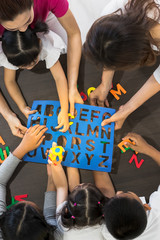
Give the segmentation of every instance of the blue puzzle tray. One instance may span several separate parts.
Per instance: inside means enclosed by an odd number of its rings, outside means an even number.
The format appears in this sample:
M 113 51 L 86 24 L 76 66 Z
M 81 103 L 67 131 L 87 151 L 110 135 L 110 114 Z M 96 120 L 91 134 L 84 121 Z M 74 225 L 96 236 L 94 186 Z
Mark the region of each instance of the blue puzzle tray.
M 57 117 L 60 110 L 60 102 L 58 101 L 39 100 L 33 102 L 32 110 L 37 108 L 38 112 L 29 116 L 28 121 L 27 128 L 38 123 L 42 125 L 45 124 L 48 128 L 45 138 L 39 148 L 29 153 L 24 157 L 24 161 L 32 162 L 41 163 L 47 164 L 47 159 L 45 155 L 46 150 L 51 148 L 53 141 L 60 145 L 64 147 L 65 151 L 63 160 L 61 165 L 72 167 L 84 169 L 111 172 L 113 150 L 114 140 L 114 123 L 101 127 L 102 120 L 107 118 L 111 116 L 115 113 L 115 109 L 93 106 L 81 104 L 75 104 L 76 114 L 74 119 L 70 119 L 70 122 L 73 122 L 68 131 L 64 133 L 58 131 L 54 127 L 58 125 L 57 121 Z

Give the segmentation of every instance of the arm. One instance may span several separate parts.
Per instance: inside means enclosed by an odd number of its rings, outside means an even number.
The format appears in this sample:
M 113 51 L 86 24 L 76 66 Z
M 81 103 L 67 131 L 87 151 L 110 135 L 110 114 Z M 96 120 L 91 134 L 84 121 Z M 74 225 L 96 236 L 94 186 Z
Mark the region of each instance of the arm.
M 96 187 L 99 188 L 99 189 L 104 195 L 105 196 L 109 198 L 114 197 L 115 195 L 115 191 L 109 175 L 108 173 L 104 172 L 97 171 L 93 171 L 93 174 Z
M 13 113 L 7 104 L 3 96 L 0 91 L 0 112 L 3 116 L 7 122 L 12 132 L 12 134 L 21 138 L 23 137 L 27 129 L 27 128 L 22 125 L 20 121 L 17 117 L 15 113 Z
M 120 129 L 122 126 L 126 118 L 134 111 L 146 101 L 158 92 L 160 91 L 160 85 L 155 79 L 153 75 L 147 80 L 147 81 L 135 95 L 124 105 L 120 107 L 118 111 L 110 118 L 103 121 L 101 125 L 103 126 L 110 123 L 111 122 L 115 122 L 115 129 Z
M 135 133 L 128 133 L 127 136 L 124 137 L 123 140 L 128 139 L 128 138 L 135 142 L 135 145 L 131 144 L 127 142 L 126 141 L 126 145 L 127 145 L 134 150 L 141 153 L 145 154 L 149 156 L 160 166 L 160 152 L 149 144 L 139 135 Z
M 59 164 L 55 166 L 52 163 L 51 165 L 52 175 L 53 181 L 57 191 L 57 207 L 67 199 L 68 193 L 68 186 L 66 177 L 65 173 L 61 164 Z
M 59 61 L 57 61 L 50 69 L 51 72 L 55 80 L 59 97 L 60 100 L 61 110 L 60 114 L 58 116 L 58 126 L 55 128 L 60 128 L 63 126 L 64 126 L 62 130 L 59 131 L 64 132 L 66 132 L 67 131 L 69 127 L 68 110 L 68 89 L 67 80 L 65 76 L 64 72 Z
M 75 19 L 70 10 L 68 10 L 66 14 L 62 17 L 58 19 L 62 26 L 63 26 L 67 33 L 68 41 L 67 60 L 67 72 L 69 84 L 69 95 L 70 107 L 70 111 L 71 115 L 74 115 L 74 103 L 83 103 L 83 101 L 77 89 L 77 83 L 79 68 L 81 56 L 81 45 L 82 47 L 80 32 L 79 28 L 75 20 Z
M 28 115 L 36 112 L 36 110 L 30 111 L 30 109 L 27 105 L 22 95 L 18 85 L 16 82 L 16 70 L 12 70 L 10 69 L 4 68 L 4 79 L 6 87 L 10 95 L 19 108 L 22 113 L 28 118 Z
M 80 180 L 79 169 L 71 167 L 67 167 L 67 175 L 68 179 L 69 191 L 72 192 L 75 187 L 80 184 Z
M 96 105 L 98 104 L 100 106 L 104 107 L 104 103 L 108 108 L 109 106 L 108 102 L 106 98 L 111 88 L 112 80 L 114 75 L 114 71 L 110 71 L 104 70 L 102 74 L 102 81 L 100 85 L 92 92 L 91 93 L 89 96 L 90 100 L 90 104 L 92 105 Z
M 6 195 L 6 185 L 13 173 L 15 169 L 20 162 L 20 159 L 28 152 L 33 150 L 39 146 L 42 142 L 44 138 L 44 132 L 48 129 L 44 126 L 40 126 L 36 125 L 35 126 L 28 129 L 24 137 L 19 145 L 13 152 L 13 154 L 10 154 L 2 164 L 0 167 L 0 214 L 6 210 L 6 201 L 5 203 Z

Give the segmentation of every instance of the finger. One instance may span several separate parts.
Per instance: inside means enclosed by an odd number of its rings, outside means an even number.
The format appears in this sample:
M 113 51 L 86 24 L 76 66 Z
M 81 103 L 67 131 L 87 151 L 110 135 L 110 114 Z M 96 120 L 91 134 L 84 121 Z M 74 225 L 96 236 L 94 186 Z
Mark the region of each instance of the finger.
M 58 131 L 62 132 L 66 132 L 69 128 L 69 124 L 68 126 L 64 125 L 64 127 L 60 130 Z
M 22 125 L 20 125 L 19 128 L 21 132 L 21 133 L 25 133 L 27 131 L 27 127 L 26 127 Z
M 37 135 L 38 138 L 41 138 L 48 129 L 46 126 L 45 128 L 44 128 L 40 131 L 39 132 Z
M 128 142 L 124 143 L 129 147 L 134 150 L 136 150 L 136 146 L 135 146 L 132 144 Z
M 97 100 L 98 106 L 104 107 L 104 101 Z
M 47 157 L 49 152 L 48 148 L 45 153 L 46 158 Z
M 38 135 L 42 130 L 43 129 L 48 128 L 44 125 L 39 125 L 38 128 L 35 129 L 34 134 Z
M 109 107 L 109 103 L 107 99 L 105 100 L 105 104 L 108 108 Z
M 57 143 L 55 142 L 52 143 L 52 148 L 57 146 Z
M 62 127 L 63 125 L 63 123 L 60 123 L 59 125 L 54 128 L 57 129 L 58 129 Z
M 121 129 L 121 128 L 123 124 L 118 123 L 120 122 L 115 122 L 115 130 L 117 130 Z M 112 122 L 114 122 L 113 120 Z
M 13 134 L 16 136 L 22 138 L 24 137 L 24 134 L 20 132 L 22 131 L 18 130 L 16 134 Z
M 39 147 L 41 143 L 42 143 L 44 138 L 46 137 L 44 136 L 42 136 L 40 140 L 39 138 L 39 141 L 37 143 L 37 147 Z
M 38 123 L 37 125 L 31 126 L 27 131 L 27 133 L 33 133 L 40 125 Z
M 29 114 L 28 112 L 29 116 L 31 114 L 33 114 L 37 112 L 37 110 L 29 110 Z
M 108 119 L 103 120 L 101 124 L 101 126 L 104 126 L 112 122 L 113 122 L 112 118 L 108 118 Z
M 123 140 L 130 139 L 135 142 L 137 141 L 136 134 L 132 133 L 128 133 L 123 139 L 122 137 Z
M 70 113 L 73 117 L 74 115 L 74 102 L 70 102 Z
M 92 105 L 96 106 L 97 105 L 96 102 L 96 98 L 89 98 L 90 105 Z

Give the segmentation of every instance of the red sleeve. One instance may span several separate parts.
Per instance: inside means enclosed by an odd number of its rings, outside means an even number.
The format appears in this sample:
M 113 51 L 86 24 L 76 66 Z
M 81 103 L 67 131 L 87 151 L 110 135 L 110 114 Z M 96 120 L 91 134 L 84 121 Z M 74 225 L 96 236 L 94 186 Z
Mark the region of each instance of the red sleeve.
M 69 8 L 69 4 L 67 0 L 50 0 L 50 4 L 51 10 L 56 17 L 59 18 L 65 15 Z M 56 5 L 55 3 L 56 1 Z

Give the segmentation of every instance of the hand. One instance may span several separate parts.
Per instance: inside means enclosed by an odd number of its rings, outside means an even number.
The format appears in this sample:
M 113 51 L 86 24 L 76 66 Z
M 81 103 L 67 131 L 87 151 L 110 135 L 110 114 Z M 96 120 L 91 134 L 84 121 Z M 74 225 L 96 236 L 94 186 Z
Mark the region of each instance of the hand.
M 23 151 L 27 153 L 37 148 L 42 142 L 45 137 L 44 134 L 47 130 L 48 128 L 44 125 L 37 125 L 30 127 L 26 132 L 24 136 L 22 141 L 19 146 L 23 149 Z
M 115 122 L 115 130 L 117 130 L 121 128 L 125 120 L 128 116 L 129 115 L 128 112 L 127 113 L 124 109 L 124 106 L 121 106 L 118 111 L 109 118 L 106 118 L 108 119 L 102 121 L 101 126 L 104 126 L 112 122 Z
M 102 107 L 106 106 L 109 107 L 109 104 L 107 99 L 106 98 L 110 89 L 111 89 L 111 86 L 106 87 L 102 82 L 94 91 L 90 93 L 89 97 L 90 99 L 90 104 L 93 105 L 97 105 Z
M 58 126 L 55 127 L 55 129 L 58 129 L 62 127 L 62 126 L 64 127 L 60 130 L 58 131 L 62 132 L 66 132 L 69 128 L 69 121 L 68 112 L 66 112 L 62 110 L 61 111 L 58 116 Z
M 83 104 L 84 103 L 81 96 L 80 95 L 77 89 L 78 88 L 74 89 L 69 89 L 69 96 L 70 108 L 70 112 L 73 117 L 74 115 L 74 104 L 77 103 Z
M 27 119 L 28 119 L 29 115 L 32 114 L 36 113 L 38 111 L 36 110 L 30 110 L 32 109 L 28 106 L 26 106 L 21 110 L 23 114 L 24 114 Z
M 13 156 L 14 154 L 17 158 L 22 159 L 24 155 L 30 151 L 31 151 L 37 148 L 42 142 L 45 136 L 44 135 L 44 134 L 48 128 L 45 127 L 47 126 L 41 125 L 36 125 L 34 126 L 29 128 L 26 132 L 21 142 L 17 148 L 13 151 Z
M 150 145 L 139 135 L 135 133 L 129 133 L 123 138 L 122 138 L 123 140 L 130 139 L 133 141 L 134 141 L 135 145 L 132 144 L 128 142 L 126 142 L 126 145 L 135 151 L 138 152 L 145 154 L 146 154 L 147 150 Z
M 9 126 L 12 132 L 12 134 L 18 137 L 23 138 L 25 133 L 27 130 L 27 128 L 22 125 L 20 121 L 17 117 L 16 114 L 13 113 L 9 115 L 6 120 L 7 120 Z

